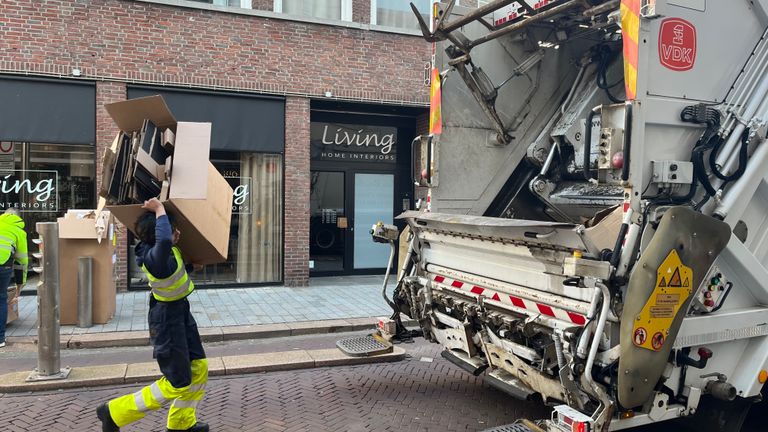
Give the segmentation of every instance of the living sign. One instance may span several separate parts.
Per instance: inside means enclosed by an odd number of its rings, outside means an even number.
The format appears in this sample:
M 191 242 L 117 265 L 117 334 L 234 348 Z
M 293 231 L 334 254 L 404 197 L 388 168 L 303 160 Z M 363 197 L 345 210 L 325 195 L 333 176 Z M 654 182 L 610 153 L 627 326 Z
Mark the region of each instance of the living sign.
M 31 171 L 14 170 L 0 175 L 0 210 L 14 208 L 24 212 L 58 212 L 58 176 L 56 171 L 43 170 Z
M 377 126 L 366 126 L 329 123 L 311 123 L 312 158 L 316 160 L 330 160 L 364 162 L 385 162 L 390 163 L 395 162 L 396 158 L 397 129 L 393 127 Z

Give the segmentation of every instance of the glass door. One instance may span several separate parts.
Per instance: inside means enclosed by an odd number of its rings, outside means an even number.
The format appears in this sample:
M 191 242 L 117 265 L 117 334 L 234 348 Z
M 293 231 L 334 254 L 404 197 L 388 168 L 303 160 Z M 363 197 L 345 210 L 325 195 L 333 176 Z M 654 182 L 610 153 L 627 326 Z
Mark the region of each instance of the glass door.
M 354 269 L 373 269 L 386 268 L 390 250 L 389 244 L 375 243 L 371 240 L 370 228 L 379 221 L 389 224 L 393 224 L 394 180 L 394 174 L 380 174 L 354 173 L 354 180 Z
M 311 176 L 310 207 L 310 272 L 341 272 L 345 270 L 345 237 L 348 224 L 345 208 L 345 172 L 312 171 Z

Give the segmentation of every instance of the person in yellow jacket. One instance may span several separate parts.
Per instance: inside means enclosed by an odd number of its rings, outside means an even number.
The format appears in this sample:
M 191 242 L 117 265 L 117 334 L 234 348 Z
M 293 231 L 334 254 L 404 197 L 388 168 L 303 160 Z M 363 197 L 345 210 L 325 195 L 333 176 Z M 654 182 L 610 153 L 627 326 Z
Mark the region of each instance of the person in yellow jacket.
M 13 275 L 18 289 L 26 282 L 28 261 L 27 236 L 24 222 L 16 209 L 10 209 L 0 216 L 0 348 L 5 347 L 5 333 L 8 308 L 7 301 L 8 289 Z
M 167 423 L 167 431 L 208 432 L 209 426 L 196 420 L 196 406 L 204 396 L 208 373 L 207 361 L 195 320 L 190 312 L 190 307 L 187 297 L 194 289 L 194 285 L 188 274 L 179 249 L 176 245 L 180 234 L 173 226 L 161 202 L 154 198 L 144 203 L 143 207 L 149 211 L 137 220 L 136 232 L 141 242 L 135 248 L 136 261 L 148 278 L 151 289 L 149 315 L 150 338 L 154 347 L 153 356 L 157 361 L 164 377 L 138 391 L 112 400 L 99 406 L 96 411 L 104 432 L 113 432 L 144 417 L 146 412 L 170 404 Z

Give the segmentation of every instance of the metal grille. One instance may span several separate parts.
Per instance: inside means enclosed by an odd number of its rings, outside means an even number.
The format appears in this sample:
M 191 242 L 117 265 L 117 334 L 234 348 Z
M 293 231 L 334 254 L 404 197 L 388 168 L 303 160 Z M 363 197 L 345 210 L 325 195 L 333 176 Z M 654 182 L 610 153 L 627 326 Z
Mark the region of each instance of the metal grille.
M 391 344 L 386 344 L 376 339 L 371 335 L 368 336 L 352 337 L 337 341 L 336 345 L 341 351 L 350 356 L 361 357 L 377 355 L 392 352 L 393 349 Z
M 505 425 L 499 426 L 481 431 L 482 432 L 532 432 L 530 428 L 522 424 L 509 424 Z

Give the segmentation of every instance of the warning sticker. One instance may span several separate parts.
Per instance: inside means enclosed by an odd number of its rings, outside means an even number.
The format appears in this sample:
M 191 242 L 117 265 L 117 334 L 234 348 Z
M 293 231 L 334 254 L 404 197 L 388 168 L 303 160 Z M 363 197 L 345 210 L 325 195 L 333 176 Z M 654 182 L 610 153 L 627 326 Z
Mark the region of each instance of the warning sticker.
M 665 339 L 665 336 L 660 332 L 656 332 L 658 333 L 655 333 L 651 341 L 652 348 L 656 351 L 660 350 L 663 345 L 663 343 Z
M 646 342 L 647 338 L 647 332 L 644 328 L 640 327 L 635 330 L 634 334 L 633 343 L 638 346 L 642 345 Z
M 634 335 L 633 342 L 636 346 L 658 352 L 662 347 L 674 319 L 691 294 L 691 282 L 693 278 L 692 270 L 681 262 L 677 251 L 672 249 L 657 270 L 656 285 L 648 300 L 640 313 L 636 318 L 634 325 Z M 642 332 L 643 338 L 638 337 L 638 330 Z M 652 337 L 647 336 L 652 333 Z
M 654 306 L 650 308 L 651 318 L 669 318 L 674 316 L 675 310 L 674 304 L 667 306 Z
M 674 305 L 679 303 L 679 294 L 658 294 L 656 297 L 656 305 Z

